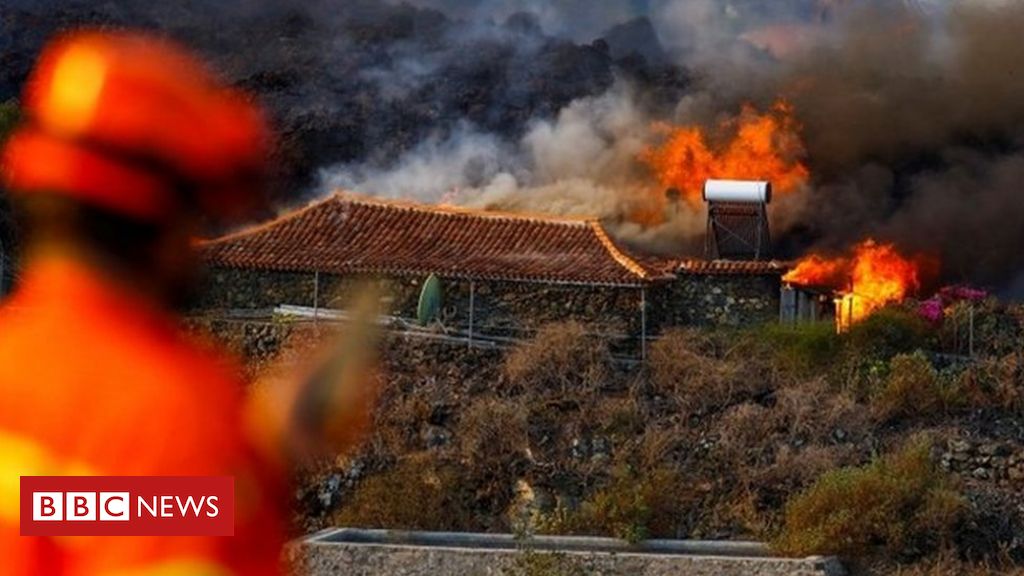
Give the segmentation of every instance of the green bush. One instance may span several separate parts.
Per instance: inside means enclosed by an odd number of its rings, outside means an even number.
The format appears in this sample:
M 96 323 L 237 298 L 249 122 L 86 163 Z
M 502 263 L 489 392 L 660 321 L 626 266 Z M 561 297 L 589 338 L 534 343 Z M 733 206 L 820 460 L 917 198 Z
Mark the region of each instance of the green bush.
M 848 355 L 865 360 L 878 360 L 887 361 L 897 354 L 910 353 L 919 349 L 931 349 L 936 332 L 914 311 L 898 307 L 888 307 L 876 311 L 866 318 L 852 326 L 844 335 L 843 344 Z
M 750 329 L 747 336 L 753 340 L 752 345 L 760 344 L 766 346 L 780 366 L 798 375 L 818 374 L 823 366 L 828 366 L 839 352 L 841 341 L 836 333 L 834 325 L 828 322 L 818 322 L 793 325 L 770 323 Z
M 930 443 L 920 437 L 911 440 L 906 447 L 862 467 L 847 467 L 825 473 L 812 486 L 789 501 L 784 509 L 784 525 L 773 546 L 788 555 L 833 554 L 849 557 L 861 557 L 881 549 L 892 555 L 901 556 L 911 547 L 920 552 L 936 548 L 948 540 L 964 509 L 963 498 L 950 488 L 945 477 L 929 458 Z
M 879 421 L 887 422 L 899 419 L 926 416 L 941 412 L 945 406 L 944 391 L 935 370 L 923 353 L 917 352 L 911 354 L 900 354 L 893 357 L 889 364 L 888 375 L 883 386 L 872 395 L 870 403 L 873 416 Z

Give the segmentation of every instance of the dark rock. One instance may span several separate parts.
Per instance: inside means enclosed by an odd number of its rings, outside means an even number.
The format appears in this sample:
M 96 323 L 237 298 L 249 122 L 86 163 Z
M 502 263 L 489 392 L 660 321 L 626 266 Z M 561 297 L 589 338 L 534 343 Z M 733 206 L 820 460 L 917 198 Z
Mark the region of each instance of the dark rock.
M 451 432 L 440 426 L 428 426 L 424 432 L 424 442 L 427 447 L 431 449 L 444 447 L 450 443 L 451 439 Z

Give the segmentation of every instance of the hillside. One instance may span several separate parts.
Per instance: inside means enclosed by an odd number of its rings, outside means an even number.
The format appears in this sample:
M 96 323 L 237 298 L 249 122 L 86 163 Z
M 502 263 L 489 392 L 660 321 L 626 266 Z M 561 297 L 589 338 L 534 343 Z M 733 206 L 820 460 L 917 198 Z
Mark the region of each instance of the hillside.
M 955 353 L 968 344 L 967 304 L 949 309 L 942 325 L 930 324 L 909 308 L 887 308 L 838 337 L 829 325 L 672 331 L 653 343 L 646 364 L 615 362 L 602 342 L 576 324 L 554 324 L 510 350 L 476 349 L 396 335 L 386 338 L 378 378 L 384 387 L 371 436 L 352 454 L 306 466 L 296 479 L 294 531 L 302 533 L 330 525 L 439 530 L 505 531 L 612 535 L 632 540 L 651 537 L 770 540 L 783 554 L 836 553 L 870 573 L 890 573 L 895 563 L 914 565 L 921 574 L 968 569 L 960 561 L 1006 566 L 1024 561 L 1024 500 L 1024 429 L 1020 340 L 1024 331 L 1024 309 L 990 300 L 974 309 L 973 358 Z M 249 370 L 258 375 L 277 352 L 300 349 L 314 334 L 309 324 L 249 324 L 221 321 L 211 326 L 250 358 Z

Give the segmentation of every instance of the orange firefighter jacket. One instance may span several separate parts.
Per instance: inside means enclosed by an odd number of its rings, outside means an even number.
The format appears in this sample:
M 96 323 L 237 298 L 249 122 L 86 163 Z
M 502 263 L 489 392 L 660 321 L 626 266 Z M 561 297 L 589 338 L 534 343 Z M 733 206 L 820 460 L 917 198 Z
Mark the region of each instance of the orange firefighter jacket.
M 228 361 L 183 337 L 171 317 L 127 289 L 72 260 L 53 258 L 35 263 L 24 273 L 22 285 L 0 310 L 0 573 L 7 575 L 254 575 L 278 573 L 284 502 L 277 469 L 261 462 L 242 435 L 242 388 Z M 235 478 L 235 537 L 19 537 L 19 479 L 21 475 L 156 475 L 188 476 L 229 475 Z

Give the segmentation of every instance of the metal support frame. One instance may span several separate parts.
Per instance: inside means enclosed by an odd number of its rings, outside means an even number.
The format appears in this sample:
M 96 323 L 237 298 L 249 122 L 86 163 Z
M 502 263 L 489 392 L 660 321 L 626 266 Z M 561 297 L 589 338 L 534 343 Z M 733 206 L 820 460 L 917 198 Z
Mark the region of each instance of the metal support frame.
M 646 288 L 641 288 L 640 292 L 641 298 L 640 306 L 641 312 L 641 333 L 640 337 L 641 343 L 641 360 L 646 361 L 646 345 L 647 323 L 647 311 Z
M 318 325 L 319 309 L 319 293 L 320 275 L 319 271 L 314 271 L 314 281 L 313 304 L 313 321 L 315 326 Z
M 726 202 L 709 202 L 705 241 L 705 257 L 709 259 L 730 258 L 750 258 L 757 260 L 770 256 L 770 233 L 768 225 L 766 203 L 753 204 Z M 732 248 L 723 249 L 724 240 L 730 241 Z
M 472 349 L 473 343 L 473 338 L 475 298 L 475 282 L 470 280 L 469 309 L 468 341 L 468 347 Z
M 969 328 L 968 351 L 969 358 L 974 358 L 974 343 L 975 321 L 975 309 L 973 301 L 969 308 Z

